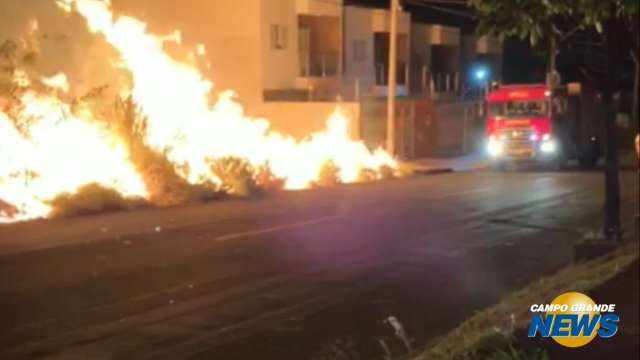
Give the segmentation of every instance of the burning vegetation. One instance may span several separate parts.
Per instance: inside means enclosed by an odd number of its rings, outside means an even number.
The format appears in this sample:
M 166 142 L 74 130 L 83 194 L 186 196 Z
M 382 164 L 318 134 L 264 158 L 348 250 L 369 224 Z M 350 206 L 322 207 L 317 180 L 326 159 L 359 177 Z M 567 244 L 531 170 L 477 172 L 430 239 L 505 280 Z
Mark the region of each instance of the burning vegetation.
M 38 78 L 28 73 L 28 63 L 35 61 L 37 44 L 32 41 L 6 42 L 0 45 L 0 216 L 0 222 L 11 222 L 43 217 L 98 211 L 102 209 L 125 209 L 147 205 L 165 206 L 215 198 L 224 193 L 241 195 L 281 189 L 296 189 L 378 179 L 388 176 L 397 166 L 395 160 L 382 150 L 371 151 L 362 143 L 351 140 L 348 133 L 348 120 L 338 108 L 327 121 L 327 128 L 300 142 L 271 130 L 268 120 L 248 117 L 232 92 L 227 91 L 212 99 L 212 83 L 193 65 L 175 60 L 163 48 L 169 42 L 180 44 L 179 32 L 169 37 L 149 34 L 143 21 L 127 16 L 114 17 L 108 1 L 92 0 L 57 0 L 59 11 L 81 15 L 90 31 L 106 40 L 118 53 L 119 61 L 114 65 L 129 74 L 132 86 L 120 90 L 116 99 L 105 94 L 104 87 L 94 89 L 79 97 L 70 96 L 69 91 L 73 86 L 64 73 Z M 28 29 L 31 35 L 40 30 L 35 19 Z M 197 53 L 204 57 L 205 49 L 198 49 Z

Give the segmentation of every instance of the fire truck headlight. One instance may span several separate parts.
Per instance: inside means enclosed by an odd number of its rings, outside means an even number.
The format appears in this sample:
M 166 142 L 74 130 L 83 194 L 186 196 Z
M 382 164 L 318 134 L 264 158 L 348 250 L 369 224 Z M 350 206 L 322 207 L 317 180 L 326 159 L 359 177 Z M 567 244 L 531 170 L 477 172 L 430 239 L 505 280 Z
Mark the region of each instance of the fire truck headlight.
M 492 157 L 496 157 L 501 156 L 504 150 L 504 147 L 502 142 L 492 137 L 493 138 L 490 138 L 487 144 L 487 150 L 488 154 Z
M 535 142 L 536 141 L 537 141 L 539 137 L 538 138 L 538 134 L 534 133 L 533 132 L 530 136 L 530 140 Z
M 557 148 L 555 141 L 551 140 L 546 140 L 548 141 L 545 141 L 541 144 L 540 149 L 542 152 L 548 154 L 556 152 Z
M 550 134 L 546 133 L 544 135 L 543 133 L 542 140 L 544 141 L 548 141 L 552 138 L 550 138 Z

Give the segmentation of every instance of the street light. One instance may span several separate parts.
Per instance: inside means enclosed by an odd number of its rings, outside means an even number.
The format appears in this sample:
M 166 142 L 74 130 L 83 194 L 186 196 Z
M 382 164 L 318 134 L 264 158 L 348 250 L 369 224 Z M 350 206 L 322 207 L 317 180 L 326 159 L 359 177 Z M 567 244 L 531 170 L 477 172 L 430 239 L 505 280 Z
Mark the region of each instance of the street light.
M 489 70 L 485 66 L 481 65 L 477 65 L 473 71 L 473 76 L 478 84 L 484 92 L 485 97 L 488 92 L 488 84 L 490 76 Z

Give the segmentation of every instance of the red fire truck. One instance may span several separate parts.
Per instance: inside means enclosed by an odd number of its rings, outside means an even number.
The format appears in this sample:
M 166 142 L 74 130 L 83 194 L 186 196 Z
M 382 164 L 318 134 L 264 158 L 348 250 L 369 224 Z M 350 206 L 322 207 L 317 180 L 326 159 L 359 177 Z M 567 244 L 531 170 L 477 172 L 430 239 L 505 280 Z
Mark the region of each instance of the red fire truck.
M 600 128 L 597 123 L 599 106 L 597 96 L 587 96 L 581 91 L 579 83 L 553 89 L 543 84 L 509 85 L 501 86 L 489 92 L 486 97 L 486 149 L 496 168 L 503 169 L 509 163 L 527 161 L 539 162 L 553 169 L 560 169 L 568 159 L 577 159 L 583 167 L 590 167 L 595 165 L 601 153 L 599 140 Z

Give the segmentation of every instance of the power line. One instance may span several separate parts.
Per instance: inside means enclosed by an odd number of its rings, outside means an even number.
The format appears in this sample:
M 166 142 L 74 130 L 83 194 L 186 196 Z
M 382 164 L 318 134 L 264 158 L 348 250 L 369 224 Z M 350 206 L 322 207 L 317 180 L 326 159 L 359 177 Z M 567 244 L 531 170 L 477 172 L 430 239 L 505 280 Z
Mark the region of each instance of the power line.
M 406 0 L 407 3 L 411 5 L 416 6 L 432 9 L 440 12 L 472 19 L 475 17 L 470 13 L 465 12 L 458 10 L 448 8 L 436 5 L 432 5 L 422 1 L 412 0 Z

